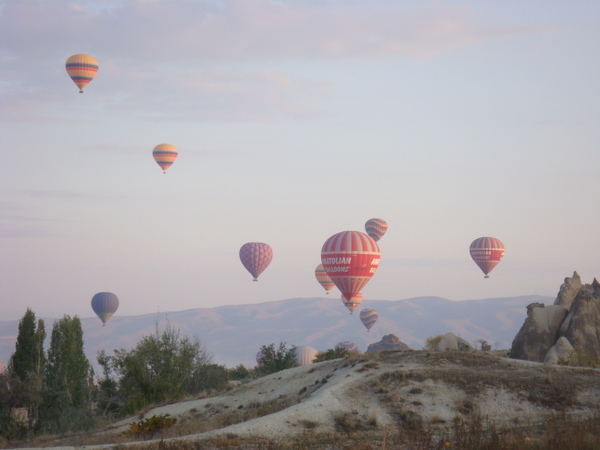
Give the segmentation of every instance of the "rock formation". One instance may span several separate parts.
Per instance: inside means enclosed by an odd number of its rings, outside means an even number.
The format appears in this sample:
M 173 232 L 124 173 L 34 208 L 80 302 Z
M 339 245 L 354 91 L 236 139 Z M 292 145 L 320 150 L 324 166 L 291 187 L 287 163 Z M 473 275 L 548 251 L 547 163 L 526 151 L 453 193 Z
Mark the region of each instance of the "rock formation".
M 572 351 L 574 350 L 573 346 L 570 343 L 565 337 L 560 337 L 554 346 L 550 348 L 544 359 L 544 363 L 553 364 L 557 364 L 561 360 L 568 360 Z
M 533 303 L 527 306 L 527 317 L 522 327 L 513 341 L 509 357 L 539 362 L 556 363 L 560 357 L 565 359 L 572 350 L 582 351 L 600 357 L 600 284 L 595 278 L 592 284 L 582 284 L 578 274 L 575 271 L 572 277 L 567 277 L 561 287 L 553 305 L 547 306 L 541 303 Z
M 376 353 L 387 350 L 403 350 L 401 351 L 411 350 L 409 346 L 402 342 L 398 337 L 393 334 L 388 334 L 383 337 L 381 341 L 369 345 L 365 353 Z
M 533 303 L 527 306 L 527 317 L 524 324 L 513 341 L 510 356 L 516 359 L 521 359 L 540 362 L 544 361 L 546 355 L 552 346 L 556 343 L 561 325 L 567 315 L 567 309 L 561 305 L 552 305 L 547 307 L 542 303 Z
M 448 333 L 443 335 L 436 347 L 436 351 L 471 351 L 475 348 L 468 342 L 452 333 Z

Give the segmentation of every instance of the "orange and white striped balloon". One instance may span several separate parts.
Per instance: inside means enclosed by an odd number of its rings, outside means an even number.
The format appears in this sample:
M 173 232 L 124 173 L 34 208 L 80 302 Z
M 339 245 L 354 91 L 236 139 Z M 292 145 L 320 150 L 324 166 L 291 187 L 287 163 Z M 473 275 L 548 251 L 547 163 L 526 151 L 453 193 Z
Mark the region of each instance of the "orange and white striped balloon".
M 163 144 L 156 145 L 153 150 L 153 156 L 158 165 L 163 169 L 163 173 L 167 173 L 166 172 L 178 157 L 178 151 L 176 147 L 170 144 L 162 143 Z
M 98 71 L 98 62 L 91 56 L 84 54 L 75 54 L 68 58 L 66 62 L 66 71 L 78 88 L 80 93 L 83 93 L 83 89 L 93 80 Z

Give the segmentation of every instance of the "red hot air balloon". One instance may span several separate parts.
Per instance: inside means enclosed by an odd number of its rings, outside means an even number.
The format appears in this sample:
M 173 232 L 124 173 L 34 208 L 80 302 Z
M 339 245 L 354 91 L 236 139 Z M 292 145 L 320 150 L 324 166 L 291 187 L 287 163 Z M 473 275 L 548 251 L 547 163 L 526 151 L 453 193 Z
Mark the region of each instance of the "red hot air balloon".
M 360 294 L 355 294 L 348 298 L 343 295 L 342 295 L 341 299 L 344 305 L 350 312 L 351 315 L 355 309 L 359 306 L 362 301 L 362 294 L 358 293 Z
M 373 309 L 367 308 L 362 310 L 361 311 L 359 317 L 364 326 L 368 329 L 366 330 L 369 331 L 376 322 L 378 319 L 378 313 Z
M 373 240 L 378 241 L 380 240 L 382 236 L 386 233 L 388 226 L 385 220 L 378 218 L 374 218 L 369 220 L 365 223 L 365 229 L 367 233 Z
M 470 246 L 470 254 L 472 258 L 486 276 L 483 278 L 489 278 L 489 274 L 501 260 L 505 252 L 504 246 L 499 239 L 492 237 L 482 237 L 473 241 Z
M 317 280 L 324 289 L 328 296 L 329 292 L 335 285 L 325 271 L 322 264 L 319 264 L 315 270 L 315 276 Z
M 267 243 L 251 242 L 243 245 L 239 252 L 240 259 L 245 268 L 247 269 L 254 278 L 253 281 L 258 281 L 258 277 L 268 266 L 272 262 L 273 253 L 272 249 Z
M 119 301 L 116 295 L 112 293 L 108 292 L 99 292 L 92 297 L 91 304 L 92 308 L 97 315 L 103 323 L 103 326 L 105 326 L 110 317 L 115 313 L 119 305 Z
M 98 71 L 98 62 L 91 56 L 83 54 L 77 54 L 68 58 L 66 62 L 66 71 L 78 88 L 80 93 L 83 93 L 83 89 L 92 81 Z
M 343 231 L 332 236 L 324 243 L 321 253 L 321 261 L 326 272 L 345 298 L 351 301 L 358 296 L 378 268 L 380 259 L 380 250 L 376 242 L 366 234 L 356 231 Z

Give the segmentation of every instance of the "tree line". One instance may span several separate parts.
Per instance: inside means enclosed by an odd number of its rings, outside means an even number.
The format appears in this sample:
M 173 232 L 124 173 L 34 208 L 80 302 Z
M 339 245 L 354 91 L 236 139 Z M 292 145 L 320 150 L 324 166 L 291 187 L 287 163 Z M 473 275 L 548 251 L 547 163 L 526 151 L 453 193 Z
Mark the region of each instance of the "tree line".
M 184 337 L 168 323 L 162 333 L 156 323 L 155 332 L 142 338 L 132 350 L 115 349 L 112 356 L 101 350 L 96 357 L 103 374 L 96 375 L 84 352 L 83 332 L 79 317 L 67 315 L 53 323 L 48 350 L 44 350 L 46 335 L 45 323 L 42 319 L 36 320 L 35 314 L 29 307 L 19 323 L 16 345 L 4 373 L 0 375 L 0 441 L 15 441 L 41 434 L 54 434 L 92 429 L 99 424 L 142 410 L 150 405 L 162 404 L 226 389 L 231 381 L 255 378 L 296 366 L 295 347 L 288 347 L 286 343 L 263 345 L 260 350 L 260 363 L 250 370 L 242 364 L 232 368 L 212 363 L 212 358 L 197 338 Z M 316 361 L 344 357 L 347 351 L 336 349 L 317 354 Z

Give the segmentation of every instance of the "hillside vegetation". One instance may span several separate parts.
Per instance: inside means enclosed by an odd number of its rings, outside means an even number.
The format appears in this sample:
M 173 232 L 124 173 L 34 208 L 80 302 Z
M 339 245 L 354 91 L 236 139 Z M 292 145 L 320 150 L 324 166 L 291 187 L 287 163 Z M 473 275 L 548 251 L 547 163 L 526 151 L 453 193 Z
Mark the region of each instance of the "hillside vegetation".
M 36 442 L 41 446 L 90 446 L 108 444 L 146 449 L 175 448 L 442 448 L 597 448 L 600 444 L 600 420 L 597 406 L 600 399 L 600 377 L 597 369 L 554 366 L 508 359 L 505 352 L 461 352 L 390 351 L 372 355 L 352 355 L 346 358 L 285 370 L 235 387 L 221 395 L 156 407 L 139 416 L 134 416 L 95 432 Z M 144 433 L 132 433 L 136 426 L 151 418 L 169 420 L 169 426 Z

